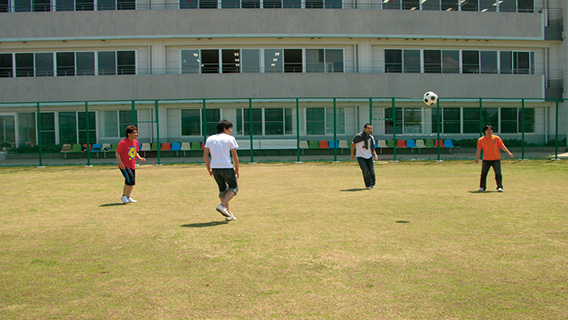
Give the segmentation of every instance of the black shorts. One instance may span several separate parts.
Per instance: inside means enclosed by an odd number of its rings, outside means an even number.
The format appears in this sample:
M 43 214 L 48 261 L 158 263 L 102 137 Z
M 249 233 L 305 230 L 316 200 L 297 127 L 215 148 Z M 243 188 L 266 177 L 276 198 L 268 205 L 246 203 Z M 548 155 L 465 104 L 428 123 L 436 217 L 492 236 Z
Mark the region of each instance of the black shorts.
M 125 169 L 120 169 L 120 170 L 123 175 L 125 179 L 125 184 L 130 186 L 134 186 L 135 184 L 135 169 L 129 168 L 130 167 L 125 167 Z
M 237 181 L 236 174 L 233 168 L 226 169 L 212 169 L 214 178 L 218 185 L 219 189 L 219 198 L 223 198 L 228 191 L 231 191 L 235 193 L 235 196 L 238 192 L 238 186 Z

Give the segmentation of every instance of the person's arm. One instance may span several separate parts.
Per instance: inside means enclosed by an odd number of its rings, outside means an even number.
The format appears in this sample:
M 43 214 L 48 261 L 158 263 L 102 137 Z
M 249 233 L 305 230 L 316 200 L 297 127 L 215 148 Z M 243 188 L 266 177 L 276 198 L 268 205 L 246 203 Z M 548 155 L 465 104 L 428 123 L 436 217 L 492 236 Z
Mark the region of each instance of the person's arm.
M 138 152 L 136 155 L 137 158 L 143 162 L 145 162 L 146 159 L 143 157 L 142 158 Z
M 115 153 L 116 160 L 117 158 L 119 168 L 121 169 L 125 169 L 125 166 L 122 161 L 120 153 L 117 150 Z
M 481 153 L 481 149 L 478 147 L 476 152 L 475 163 L 478 164 L 479 158 Z
M 503 147 L 500 149 L 502 149 L 512 158 L 515 156 L 509 151 L 507 147 L 503 144 Z
M 375 149 L 374 151 L 373 149 L 373 154 L 376 161 L 380 160 L 379 159 L 378 156 Z
M 354 155 L 355 145 L 353 142 L 351 145 L 350 151 L 351 149 L 351 158 L 353 161 L 355 156 Z
M 210 164 L 209 154 L 210 152 L 209 148 L 205 147 L 204 149 L 203 158 L 208 172 L 211 177 L 213 177 L 213 173 Z
M 232 156 L 234 169 L 236 174 L 237 178 L 239 178 L 239 160 L 237 152 L 237 149 L 231 149 L 231 154 Z

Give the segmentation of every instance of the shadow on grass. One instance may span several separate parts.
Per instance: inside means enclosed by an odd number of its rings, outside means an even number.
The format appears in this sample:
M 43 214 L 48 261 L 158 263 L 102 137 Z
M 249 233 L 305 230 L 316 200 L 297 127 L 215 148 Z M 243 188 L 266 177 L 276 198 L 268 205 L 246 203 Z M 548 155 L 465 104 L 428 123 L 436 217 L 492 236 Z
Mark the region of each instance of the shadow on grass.
M 351 192 L 364 191 L 368 190 L 365 188 L 352 188 L 354 189 L 349 189 L 339 190 L 342 192 Z
M 189 224 L 185 224 L 181 225 L 181 227 L 192 228 L 196 228 L 211 227 L 221 225 L 225 225 L 230 223 L 227 221 L 211 221 L 213 222 L 197 223 Z
M 103 204 L 98 207 L 106 207 L 119 206 L 123 206 L 126 204 L 122 203 L 110 203 L 106 204 Z
M 406 224 L 410 223 L 410 221 L 402 220 L 398 220 L 400 221 L 395 221 L 395 223 Z
M 469 193 L 479 194 L 488 193 L 494 193 L 498 191 L 485 190 L 485 191 L 474 190 L 476 191 L 469 191 Z

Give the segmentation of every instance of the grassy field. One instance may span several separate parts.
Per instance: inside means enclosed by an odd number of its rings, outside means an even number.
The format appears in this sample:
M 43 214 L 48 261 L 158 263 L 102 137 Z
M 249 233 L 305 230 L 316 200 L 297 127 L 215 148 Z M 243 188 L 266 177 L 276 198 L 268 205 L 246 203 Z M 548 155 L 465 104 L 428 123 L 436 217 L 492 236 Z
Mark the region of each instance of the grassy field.
M 115 166 L 92 167 L 0 168 L 0 319 L 566 319 L 568 315 L 568 161 L 518 161 L 503 161 L 505 193 L 495 193 L 492 170 L 488 179 L 489 192 L 477 193 L 480 168 L 471 161 L 376 163 L 377 189 L 363 190 L 362 176 L 356 162 L 287 164 L 245 164 L 241 166 L 240 193 L 230 205 L 238 220 L 228 223 L 214 210 L 218 203 L 216 186 L 203 165 L 141 166 L 137 171 L 137 183 L 132 196 L 140 202 L 123 206 L 120 202 L 123 178 Z

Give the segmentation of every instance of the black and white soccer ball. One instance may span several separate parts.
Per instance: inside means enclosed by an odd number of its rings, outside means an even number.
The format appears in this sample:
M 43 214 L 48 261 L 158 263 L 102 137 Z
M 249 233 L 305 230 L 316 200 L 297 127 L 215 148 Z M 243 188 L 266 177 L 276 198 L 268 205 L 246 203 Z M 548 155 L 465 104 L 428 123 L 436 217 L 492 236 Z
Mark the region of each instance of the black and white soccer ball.
M 438 95 L 435 93 L 431 91 L 429 91 L 425 93 L 423 97 L 423 100 L 426 105 L 432 106 L 436 104 L 438 100 Z

